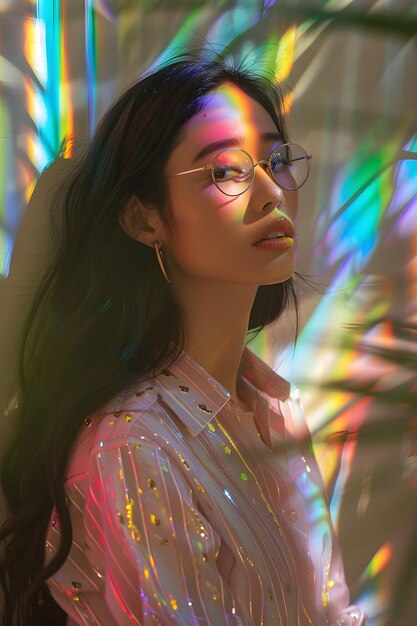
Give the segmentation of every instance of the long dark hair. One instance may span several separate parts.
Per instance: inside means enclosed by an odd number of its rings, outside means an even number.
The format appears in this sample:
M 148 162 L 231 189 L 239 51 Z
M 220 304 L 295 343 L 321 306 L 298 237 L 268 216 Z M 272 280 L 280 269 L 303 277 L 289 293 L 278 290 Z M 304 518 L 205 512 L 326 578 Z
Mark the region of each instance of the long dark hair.
M 139 377 L 156 376 L 164 369 L 171 368 L 179 358 L 185 343 L 182 312 L 162 274 L 153 250 L 129 237 L 120 226 L 119 216 L 134 195 L 148 206 L 157 207 L 168 230 L 173 233 L 176 227 L 170 207 L 163 172 L 170 154 L 180 140 L 184 124 L 204 107 L 203 97 L 225 82 L 237 85 L 267 110 L 284 140 L 288 140 L 284 120 L 282 91 L 273 78 L 244 67 L 244 59 L 220 56 L 207 61 L 187 53 L 149 72 L 131 85 L 112 105 L 100 122 L 89 145 L 53 198 L 50 215 L 55 231 L 59 206 L 62 212 L 61 238 L 53 259 L 39 284 L 21 333 L 18 351 L 18 404 L 13 417 L 13 433 L 3 453 L 0 469 L 8 516 L 0 533 L 3 548 L 0 563 L 0 578 L 5 597 L 4 626 L 28 626 L 65 623 L 65 614 L 53 601 L 44 582 L 64 564 L 72 542 L 72 530 L 65 495 L 64 482 L 70 449 L 86 417 Z M 256 336 L 265 326 L 274 322 L 291 303 L 296 307 L 296 338 L 298 334 L 298 300 L 294 283 L 291 277 L 283 283 L 259 286 L 250 315 L 248 335 Z M 48 522 L 54 506 L 59 516 L 62 540 L 55 558 L 44 568 L 44 546 Z

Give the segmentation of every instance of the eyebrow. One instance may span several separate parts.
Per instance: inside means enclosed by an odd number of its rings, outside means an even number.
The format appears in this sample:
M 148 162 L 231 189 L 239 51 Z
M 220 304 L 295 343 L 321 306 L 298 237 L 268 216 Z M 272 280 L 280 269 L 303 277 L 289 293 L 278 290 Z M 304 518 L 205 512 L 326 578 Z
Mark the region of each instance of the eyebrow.
M 239 145 L 243 144 L 245 139 L 241 136 L 234 137 L 228 138 L 209 144 L 202 149 L 196 156 L 193 161 L 193 163 L 197 162 L 201 158 L 217 150 L 221 150 L 222 148 L 239 146 Z M 261 135 L 261 141 L 272 140 L 283 140 L 281 134 L 277 132 L 268 132 Z

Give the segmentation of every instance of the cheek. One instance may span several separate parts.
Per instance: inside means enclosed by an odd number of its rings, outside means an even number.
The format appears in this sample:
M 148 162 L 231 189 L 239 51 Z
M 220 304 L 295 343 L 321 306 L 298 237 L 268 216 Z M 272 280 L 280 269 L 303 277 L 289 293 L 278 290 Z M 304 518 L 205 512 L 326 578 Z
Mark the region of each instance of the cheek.
M 245 203 L 235 198 L 228 197 L 223 194 L 213 185 L 203 190 L 195 190 L 192 186 L 178 185 L 171 192 L 171 205 L 177 224 L 177 232 L 168 242 L 171 252 L 179 266 L 185 271 L 192 273 L 205 272 L 224 264 L 229 265 L 233 261 L 240 246 L 238 233 L 241 227 L 246 208 Z
M 215 226 L 213 220 L 209 218 L 212 214 L 208 208 L 201 203 L 194 202 L 184 196 L 179 204 L 180 197 L 176 197 L 173 210 L 176 221 L 176 230 L 168 240 L 168 246 L 178 265 L 185 271 L 192 271 L 200 261 L 201 257 L 204 259 L 213 247 L 215 240 Z
M 196 192 L 192 188 L 184 189 L 178 188 L 171 195 L 171 206 L 178 226 L 177 241 L 171 242 L 175 245 L 191 249 L 195 247 L 215 244 L 216 240 L 228 234 L 242 217 L 238 218 L 236 209 L 228 198 L 213 186 L 204 190 Z
M 286 205 L 285 203 L 286 211 L 291 219 L 296 219 L 298 213 L 299 197 L 299 190 L 289 191 L 285 192 Z M 285 213 L 285 207 L 284 210 Z

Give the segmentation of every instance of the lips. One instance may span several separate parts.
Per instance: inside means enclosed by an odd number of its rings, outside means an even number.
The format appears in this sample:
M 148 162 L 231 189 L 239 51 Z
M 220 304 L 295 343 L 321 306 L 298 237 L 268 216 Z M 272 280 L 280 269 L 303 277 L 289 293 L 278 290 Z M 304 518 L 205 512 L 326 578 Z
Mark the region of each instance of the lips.
M 292 224 L 289 219 L 284 216 L 282 216 L 270 222 L 261 235 L 260 239 L 259 239 L 252 245 L 255 245 L 264 239 L 269 235 L 274 233 L 283 232 L 286 237 L 294 238 L 294 228 Z

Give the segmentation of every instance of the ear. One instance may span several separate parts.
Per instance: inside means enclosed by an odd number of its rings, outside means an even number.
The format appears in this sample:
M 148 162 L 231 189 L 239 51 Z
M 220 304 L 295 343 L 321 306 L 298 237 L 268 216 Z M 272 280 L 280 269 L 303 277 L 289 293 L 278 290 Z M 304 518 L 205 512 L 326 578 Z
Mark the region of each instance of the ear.
M 125 208 L 121 212 L 119 216 L 119 222 L 124 231 L 132 238 L 153 248 L 153 243 L 157 238 L 162 244 L 163 230 L 160 217 L 158 211 L 144 206 L 142 202 L 136 196 L 132 196 L 129 200 Z

